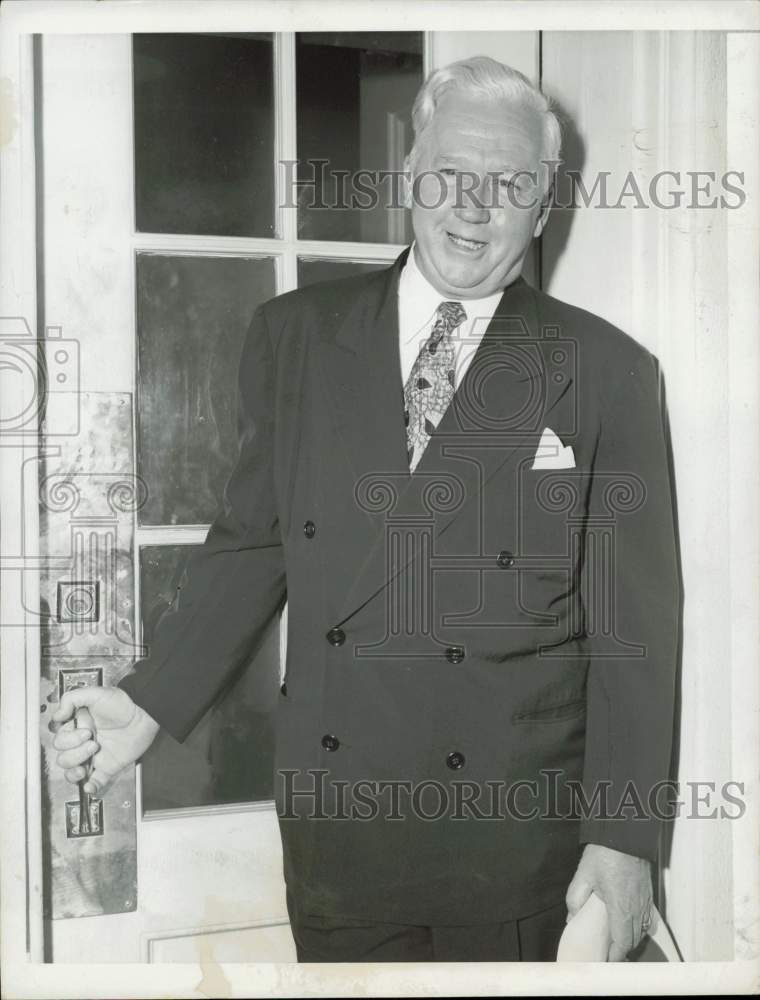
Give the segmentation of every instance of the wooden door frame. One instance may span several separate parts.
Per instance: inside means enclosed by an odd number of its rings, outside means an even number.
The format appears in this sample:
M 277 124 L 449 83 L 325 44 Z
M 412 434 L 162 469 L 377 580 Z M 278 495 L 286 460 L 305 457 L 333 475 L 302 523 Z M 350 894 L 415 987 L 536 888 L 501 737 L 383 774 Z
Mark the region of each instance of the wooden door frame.
M 0 828 L 4 831 L 0 893 L 1 959 L 4 975 L 10 983 L 22 962 L 40 962 L 43 958 L 42 895 L 42 867 L 39 724 L 40 650 L 39 615 L 32 610 L 39 607 L 39 525 L 36 493 L 24 492 L 24 482 L 35 482 L 38 451 L 35 405 L 28 409 L 30 399 L 19 379 L 5 380 L 0 401 L 0 428 L 0 566 L 3 575 L 0 587 L 0 753 L 1 781 Z M 33 36 L 9 29 L 6 22 L 0 34 L 0 64 L 6 88 L 3 96 L 4 127 L 10 131 L 0 150 L 0 322 L 13 338 L 26 331 L 30 351 L 37 337 L 37 221 L 35 163 L 35 86 Z M 14 365 L 14 348 L 1 346 L 7 364 Z M 29 419 L 16 419 L 21 413 L 29 413 Z

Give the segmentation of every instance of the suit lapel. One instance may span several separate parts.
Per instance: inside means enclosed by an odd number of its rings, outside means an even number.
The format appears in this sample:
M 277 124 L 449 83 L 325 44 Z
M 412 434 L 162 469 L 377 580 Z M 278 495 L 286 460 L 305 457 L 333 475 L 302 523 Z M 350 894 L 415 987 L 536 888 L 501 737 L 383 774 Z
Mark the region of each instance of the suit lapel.
M 435 514 L 434 543 L 466 509 L 471 508 L 494 475 L 507 464 L 536 451 L 547 413 L 569 386 L 555 386 L 548 377 L 544 356 L 547 345 L 542 341 L 533 290 L 520 278 L 506 290 L 446 411 L 413 474 L 408 469 L 399 354 L 398 279 L 409 250 L 405 251 L 390 269 L 378 274 L 378 281 L 364 301 L 355 305 L 333 338 L 322 342 L 320 354 L 335 421 L 346 450 L 356 496 L 362 497 L 361 483 L 385 484 L 387 494 L 393 496 L 392 508 L 371 513 L 371 504 L 361 503 L 372 523 L 372 542 L 340 609 L 335 625 L 346 621 L 392 581 L 418 554 L 416 548 L 391 568 L 387 563 L 385 527 L 387 515 L 404 509 L 425 511 L 421 495 L 439 481 L 444 492 L 462 482 L 463 460 L 474 470 L 466 496 Z
M 398 313 L 398 279 L 408 251 L 404 252 L 391 267 L 375 274 L 366 292 L 353 303 L 334 329 L 325 331 L 318 347 L 326 404 L 345 451 L 348 487 L 344 479 L 337 487 L 355 489 L 370 476 L 384 475 L 396 483 L 409 479 L 400 369 Z M 375 530 L 380 531 L 378 519 L 372 515 L 371 504 L 363 508 Z

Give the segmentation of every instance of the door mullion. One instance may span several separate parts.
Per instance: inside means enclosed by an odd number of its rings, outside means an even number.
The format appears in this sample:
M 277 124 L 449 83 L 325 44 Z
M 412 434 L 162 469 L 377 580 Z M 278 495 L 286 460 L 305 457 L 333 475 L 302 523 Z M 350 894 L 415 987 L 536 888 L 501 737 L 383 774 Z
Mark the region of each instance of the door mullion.
M 277 203 L 275 209 L 277 233 L 282 241 L 282 255 L 278 261 L 277 274 L 277 292 L 281 293 L 297 288 L 297 210 L 294 190 L 288 190 L 295 167 L 297 152 L 296 125 L 296 65 L 295 32 L 282 32 L 275 35 L 275 189 Z

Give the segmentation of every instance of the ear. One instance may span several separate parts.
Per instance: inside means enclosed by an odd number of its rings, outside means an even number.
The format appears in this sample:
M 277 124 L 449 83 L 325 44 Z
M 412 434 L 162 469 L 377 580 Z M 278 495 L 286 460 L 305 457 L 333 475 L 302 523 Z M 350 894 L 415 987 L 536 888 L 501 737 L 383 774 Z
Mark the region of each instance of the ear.
M 413 180 L 412 157 L 410 153 L 405 157 L 403 167 L 404 172 L 403 176 L 402 193 L 403 191 L 402 201 L 403 207 L 407 209 L 412 209 Z
M 553 195 L 554 187 L 552 185 L 546 195 L 541 207 L 541 210 L 536 222 L 533 235 L 535 239 L 540 236 L 546 225 L 553 202 Z

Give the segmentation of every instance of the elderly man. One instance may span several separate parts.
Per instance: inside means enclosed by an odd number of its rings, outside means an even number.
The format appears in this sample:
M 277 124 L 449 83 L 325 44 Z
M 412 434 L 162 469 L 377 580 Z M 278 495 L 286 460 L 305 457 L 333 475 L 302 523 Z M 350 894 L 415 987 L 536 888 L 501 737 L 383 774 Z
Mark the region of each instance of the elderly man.
M 57 713 L 59 760 L 71 782 L 83 779 L 94 752 L 87 790 L 101 793 L 116 772 L 145 753 L 160 725 L 182 741 L 250 653 L 287 598 L 289 611 L 286 675 L 278 709 L 275 783 L 291 922 L 300 961 L 553 960 L 564 921 L 595 891 L 607 906 L 612 936 L 609 960 L 623 960 L 647 928 L 658 845 L 657 782 L 667 778 L 672 730 L 678 590 L 671 497 L 655 360 L 644 348 L 605 321 L 530 288 L 519 275 L 530 245 L 545 226 L 561 134 L 548 102 L 522 75 L 484 56 L 436 70 L 425 83 L 414 106 L 415 143 L 409 159 L 414 244 L 387 270 L 291 292 L 263 304 L 254 315 L 242 355 L 239 384 L 240 456 L 205 544 L 196 556 L 176 611 L 163 622 L 150 654 L 117 688 L 66 694 Z M 89 709 L 88 728 L 72 728 L 77 706 Z

